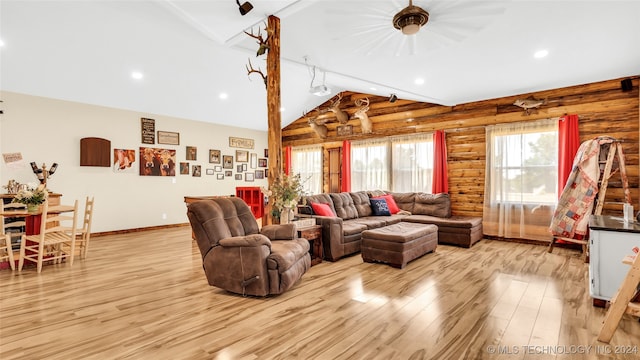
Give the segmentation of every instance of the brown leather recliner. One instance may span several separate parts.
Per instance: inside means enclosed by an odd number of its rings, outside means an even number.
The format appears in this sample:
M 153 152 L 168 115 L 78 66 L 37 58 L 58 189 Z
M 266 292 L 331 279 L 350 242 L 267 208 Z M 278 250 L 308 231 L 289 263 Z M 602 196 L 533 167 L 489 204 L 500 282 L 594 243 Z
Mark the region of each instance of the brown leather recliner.
M 263 226 L 261 231 L 248 205 L 242 199 L 230 197 L 202 200 L 189 204 L 187 214 L 202 256 L 204 270 L 209 284 L 237 294 L 263 296 L 283 293 L 294 285 L 310 267 L 309 242 L 303 238 L 297 238 L 297 232 L 293 224 Z

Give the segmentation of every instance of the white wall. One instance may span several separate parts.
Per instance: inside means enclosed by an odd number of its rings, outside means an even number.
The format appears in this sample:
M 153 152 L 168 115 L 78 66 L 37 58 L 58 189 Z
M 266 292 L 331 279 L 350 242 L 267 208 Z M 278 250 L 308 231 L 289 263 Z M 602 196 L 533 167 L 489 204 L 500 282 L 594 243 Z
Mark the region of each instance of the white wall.
M 267 132 L 244 129 L 170 117 L 58 100 L 0 91 L 4 115 L 0 115 L 0 153 L 21 152 L 24 160 L 17 170 L 0 161 L 0 185 L 6 185 L 10 178 L 22 183 L 37 181 L 28 163 L 35 161 L 40 167 L 44 162 L 48 167 L 56 161 L 59 165 L 58 170 L 48 182 L 48 189 L 63 194 L 61 203 L 68 204 L 78 198 L 82 212 L 85 196 L 95 196 L 95 208 L 92 232 L 114 231 L 188 222 L 183 196 L 216 195 L 235 194 L 235 186 L 267 186 L 267 179 L 251 182 L 237 181 L 232 178 L 217 180 L 215 175 L 206 175 L 205 169 L 214 167 L 208 161 L 209 149 L 220 149 L 223 155 L 235 155 L 236 148 L 229 148 L 229 136 L 255 139 L 255 148 L 248 151 L 257 153 L 261 159 L 267 146 Z M 142 146 L 176 149 L 176 162 L 186 162 L 186 146 L 196 146 L 198 151 L 197 161 L 187 161 L 192 165 L 202 165 L 202 177 L 180 174 L 176 164 L 176 177 L 139 176 L 137 169 L 133 174 L 115 173 L 111 167 L 80 167 L 80 139 L 85 137 L 97 137 L 110 140 L 112 162 L 114 148 L 136 149 L 136 170 L 139 162 L 137 150 Z M 146 145 L 141 143 L 141 130 L 140 121 L 142 117 L 155 119 L 156 130 L 179 132 L 181 145 Z M 237 171 L 234 164 L 233 175 Z

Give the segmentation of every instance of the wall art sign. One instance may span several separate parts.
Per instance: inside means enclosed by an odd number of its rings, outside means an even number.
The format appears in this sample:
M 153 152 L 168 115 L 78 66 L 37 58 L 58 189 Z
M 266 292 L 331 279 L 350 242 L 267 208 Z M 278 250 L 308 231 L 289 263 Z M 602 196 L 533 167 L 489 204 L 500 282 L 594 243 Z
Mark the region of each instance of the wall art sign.
M 159 131 L 157 132 L 158 138 L 158 144 L 175 145 L 179 145 L 180 141 L 179 140 L 179 133 L 177 132 Z
M 342 125 L 337 127 L 337 135 L 340 136 L 346 136 L 353 135 L 353 129 L 352 125 Z
M 141 142 L 144 144 L 155 144 L 155 120 L 147 118 L 141 118 Z
M 229 145 L 230 147 L 241 148 L 253 149 L 254 147 L 254 140 L 252 139 L 233 137 L 229 137 Z

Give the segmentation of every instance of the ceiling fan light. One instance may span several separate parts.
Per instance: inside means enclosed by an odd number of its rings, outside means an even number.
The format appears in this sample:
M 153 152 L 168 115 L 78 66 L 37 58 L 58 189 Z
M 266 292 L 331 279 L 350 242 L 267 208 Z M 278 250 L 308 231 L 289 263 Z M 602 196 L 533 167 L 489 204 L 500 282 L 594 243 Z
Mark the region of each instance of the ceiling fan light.
M 412 35 L 417 33 L 423 25 L 424 26 L 428 21 L 429 17 L 429 13 L 423 9 L 417 6 L 410 5 L 399 12 L 393 17 L 393 24 L 396 29 L 401 30 L 403 34 L 408 35 Z

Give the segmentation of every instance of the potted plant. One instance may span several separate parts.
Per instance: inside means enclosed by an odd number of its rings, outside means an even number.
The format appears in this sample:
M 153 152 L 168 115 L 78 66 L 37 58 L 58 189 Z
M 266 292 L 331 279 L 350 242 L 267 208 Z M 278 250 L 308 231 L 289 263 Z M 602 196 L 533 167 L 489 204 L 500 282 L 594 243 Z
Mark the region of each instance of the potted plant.
M 293 213 L 305 192 L 301 181 L 300 174 L 292 175 L 287 175 L 282 173 L 276 177 L 276 178 L 270 189 L 261 188 L 263 192 L 272 202 L 272 217 L 279 219 L 281 224 L 290 223 L 293 219 Z
M 38 186 L 36 187 L 29 184 L 26 189 L 19 190 L 12 201 L 12 202 L 17 203 L 21 203 L 26 205 L 29 212 L 36 212 L 41 204 L 45 202 L 48 197 L 48 192 L 43 185 Z

